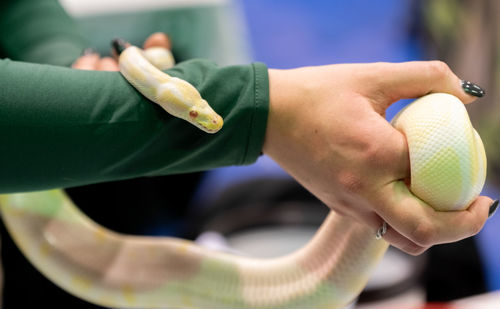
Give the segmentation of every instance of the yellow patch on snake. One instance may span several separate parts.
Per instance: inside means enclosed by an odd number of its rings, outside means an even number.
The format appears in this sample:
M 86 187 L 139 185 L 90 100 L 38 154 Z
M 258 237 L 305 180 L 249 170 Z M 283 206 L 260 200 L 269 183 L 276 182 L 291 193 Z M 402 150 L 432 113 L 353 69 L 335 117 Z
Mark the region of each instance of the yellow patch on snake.
M 48 258 L 48 257 L 52 251 L 52 247 L 48 243 L 44 242 L 40 244 L 39 248 L 39 252 L 43 259 L 44 258 Z
M 127 303 L 131 304 L 135 302 L 135 297 L 134 290 L 132 287 L 128 286 L 124 286 L 122 289 L 123 296 Z
M 92 286 L 92 281 L 88 279 L 77 275 L 73 275 L 71 279 L 72 282 L 70 283 L 73 285 L 78 289 L 84 291 L 89 290 Z
M 173 84 L 169 83 L 161 86 L 158 90 L 157 98 L 163 108 L 170 112 L 171 111 L 176 115 L 181 115 L 187 110 L 188 106 L 182 95 L 179 88 Z
M 172 77 L 171 82 L 163 84 L 158 88 L 156 101 L 160 102 L 159 104 L 167 111 L 175 116 L 186 119 L 188 115 L 187 114 L 192 106 L 201 100 L 201 98 L 195 89 L 189 84 L 181 80 Z
M 155 81 L 155 83 L 161 84 L 162 83 L 167 83 L 171 81 L 172 77 L 160 71 L 156 71 L 150 72 L 151 76 Z
M 485 179 L 487 170 L 486 164 L 487 160 L 485 151 L 484 150 L 484 146 L 482 141 L 479 135 L 476 130 L 473 130 L 474 138 L 474 143 L 473 141 L 474 149 L 474 156 L 482 159 L 476 160 L 475 159 L 471 168 L 475 172 L 471 181 L 471 182 L 475 184 L 480 183 L 480 179 Z
M 189 249 L 192 245 L 188 242 L 187 241 L 185 242 L 180 244 L 178 247 L 177 251 L 182 254 L 187 254 Z
M 99 227 L 97 227 L 94 232 L 94 236 L 97 241 L 101 242 L 105 242 L 107 239 L 107 235 L 108 231 L 106 229 Z
M 183 305 L 189 308 L 192 308 L 193 307 L 193 303 L 191 297 L 187 296 L 183 295 L 185 296 L 182 296 L 182 301 Z
M 460 203 L 462 190 L 465 184 L 464 184 L 462 175 L 466 167 L 461 167 L 461 159 L 455 148 L 451 147 L 441 148 L 441 151 L 428 159 L 424 165 L 420 167 L 421 171 L 419 175 L 420 179 L 424 179 L 427 185 L 427 188 L 422 188 L 428 195 L 432 195 L 435 192 L 441 192 L 451 197 L 455 197 L 455 201 L 452 202 L 452 204 Z M 440 170 L 440 173 L 435 173 L 436 168 Z M 454 185 L 449 185 L 450 181 L 454 183 Z
M 123 60 L 122 58 L 120 65 L 125 67 L 124 68 L 123 72 L 126 72 L 127 76 L 129 76 L 133 78 L 133 80 L 135 80 L 139 82 L 146 83 L 148 80 L 148 78 L 144 72 L 141 68 L 136 66 L 129 61 L 131 60 Z

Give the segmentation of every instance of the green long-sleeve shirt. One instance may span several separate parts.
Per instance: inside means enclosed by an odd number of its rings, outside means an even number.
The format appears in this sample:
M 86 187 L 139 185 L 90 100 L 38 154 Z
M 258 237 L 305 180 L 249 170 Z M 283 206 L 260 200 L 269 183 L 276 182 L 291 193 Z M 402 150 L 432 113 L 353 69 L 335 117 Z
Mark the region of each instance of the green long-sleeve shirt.
M 0 0 L 0 57 L 8 57 L 15 60 L 56 65 L 69 66 L 81 53 L 84 48 L 89 47 L 89 43 L 85 37 L 79 30 L 75 22 L 63 9 L 57 0 Z
M 64 187 L 143 176 L 149 176 L 205 170 L 221 166 L 248 164 L 254 162 L 261 152 L 268 112 L 268 83 L 267 68 L 261 63 L 221 68 L 209 61 L 195 60 L 181 63 L 167 72 L 192 83 L 225 121 L 223 129 L 214 136 L 203 132 L 184 121 L 173 117 L 143 97 L 117 72 L 82 71 L 61 67 L 20 62 L 2 59 L 0 66 L 0 193 Z M 54 0 L 1 1 L 0 45 L 4 53 L 13 59 L 69 65 L 84 46 L 84 40 L 73 33 L 71 21 Z M 59 27 L 68 22 L 67 31 L 46 31 L 40 26 L 47 23 Z M 23 25 L 26 10 L 33 12 L 30 17 L 39 27 Z M 45 35 L 48 41 L 32 42 L 30 37 L 38 38 L 36 31 Z M 19 26 L 25 30 L 17 32 Z

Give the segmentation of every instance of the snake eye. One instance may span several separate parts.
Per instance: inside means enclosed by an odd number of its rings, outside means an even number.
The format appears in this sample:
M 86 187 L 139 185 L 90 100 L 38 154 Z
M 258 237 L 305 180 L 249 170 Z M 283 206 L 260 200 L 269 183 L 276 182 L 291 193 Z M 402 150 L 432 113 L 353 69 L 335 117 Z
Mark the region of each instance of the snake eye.
M 189 116 L 192 118 L 194 118 L 198 117 L 198 112 L 192 110 L 192 111 L 189 112 Z

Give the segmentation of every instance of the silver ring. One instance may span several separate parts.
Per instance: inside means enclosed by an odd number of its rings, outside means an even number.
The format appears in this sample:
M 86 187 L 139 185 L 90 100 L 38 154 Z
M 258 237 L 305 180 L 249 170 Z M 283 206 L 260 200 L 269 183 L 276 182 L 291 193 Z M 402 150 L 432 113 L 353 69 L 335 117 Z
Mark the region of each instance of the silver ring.
M 375 237 L 377 240 L 380 239 L 386 234 L 387 230 L 387 223 L 384 221 L 382 225 L 377 231 L 375 235 Z

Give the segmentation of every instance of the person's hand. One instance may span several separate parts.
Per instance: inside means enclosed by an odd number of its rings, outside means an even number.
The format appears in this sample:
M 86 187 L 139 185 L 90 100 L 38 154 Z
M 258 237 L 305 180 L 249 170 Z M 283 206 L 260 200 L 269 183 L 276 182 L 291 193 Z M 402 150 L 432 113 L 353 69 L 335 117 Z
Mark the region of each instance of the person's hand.
M 375 233 L 385 220 L 389 226 L 384 238 L 393 245 L 410 254 L 419 254 L 434 244 L 456 241 L 473 235 L 480 231 L 486 220 L 492 200 L 487 197 L 478 197 L 467 210 L 454 212 L 438 212 L 414 196 L 404 183 L 410 175 L 407 143 L 403 134 L 392 127 L 384 118 L 386 108 L 398 99 L 419 97 L 432 92 L 445 92 L 455 95 L 465 103 L 471 103 L 475 99 L 462 89 L 460 79 L 441 61 L 426 62 L 355 64 L 309 67 L 290 70 L 269 70 L 270 86 L 270 112 L 263 151 L 272 158 L 314 195 L 338 213 L 352 217 L 370 226 Z
M 87 49 L 82 56 L 77 59 L 72 65 L 72 68 L 76 69 L 85 70 L 112 71 L 118 71 L 119 69 L 118 64 L 116 59 L 112 57 L 102 57 L 91 49 Z M 142 47 L 145 49 L 152 47 L 163 47 L 171 50 L 171 43 L 169 38 L 166 34 L 157 32 L 151 35 L 147 38 Z

